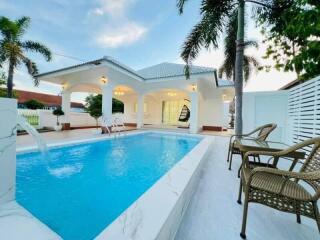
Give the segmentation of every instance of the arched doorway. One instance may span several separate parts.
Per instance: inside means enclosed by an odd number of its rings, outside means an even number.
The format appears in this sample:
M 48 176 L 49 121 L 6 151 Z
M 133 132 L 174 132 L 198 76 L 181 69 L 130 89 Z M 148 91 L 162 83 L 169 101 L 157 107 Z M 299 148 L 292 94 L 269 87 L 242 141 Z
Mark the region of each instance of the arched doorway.
M 156 127 L 167 128 L 189 128 L 190 110 L 190 100 L 187 92 L 177 89 L 162 89 L 153 92 L 149 92 L 149 93 L 145 95 L 145 101 L 147 108 L 151 108 L 150 109 L 149 113 L 151 117 L 144 120 L 145 125 Z

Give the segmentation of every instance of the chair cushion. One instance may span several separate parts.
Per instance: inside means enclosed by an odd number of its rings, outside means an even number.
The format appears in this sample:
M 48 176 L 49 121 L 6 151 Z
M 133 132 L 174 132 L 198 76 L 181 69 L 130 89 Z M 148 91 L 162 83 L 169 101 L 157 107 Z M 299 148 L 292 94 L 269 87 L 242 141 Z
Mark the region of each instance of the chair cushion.
M 251 187 L 272 193 L 279 194 L 280 196 L 284 196 L 293 199 L 305 201 L 310 201 L 312 195 L 308 192 L 299 184 L 289 179 L 289 180 L 283 177 L 274 174 L 259 172 L 254 175 L 251 182 Z M 244 181 L 247 186 L 248 180 L 251 173 L 253 169 L 244 168 L 242 171 Z M 283 187 L 282 192 L 281 190 L 282 186 Z

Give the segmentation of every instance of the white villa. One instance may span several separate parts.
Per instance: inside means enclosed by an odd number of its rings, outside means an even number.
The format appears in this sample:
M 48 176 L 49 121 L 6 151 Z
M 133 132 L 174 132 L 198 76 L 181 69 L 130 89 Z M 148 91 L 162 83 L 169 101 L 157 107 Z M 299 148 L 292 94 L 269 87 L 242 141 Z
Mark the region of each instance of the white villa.
M 200 129 L 213 130 L 220 130 L 228 125 L 229 102 L 234 98 L 234 87 L 232 82 L 225 80 L 219 80 L 215 69 L 204 67 L 192 66 L 191 71 L 190 80 L 186 80 L 184 73 L 184 64 L 163 63 L 149 67 L 136 71 L 125 65 L 107 56 L 103 58 L 77 65 L 37 75 L 39 80 L 61 85 L 63 89 L 62 96 L 62 108 L 65 113 L 64 122 L 70 124 L 70 101 L 72 92 L 80 92 L 101 93 L 103 96 L 103 117 L 110 124 L 112 117 L 112 98 L 116 98 L 124 103 L 124 113 L 123 120 L 126 124 L 137 126 L 138 129 L 146 125 L 154 125 L 163 127 L 176 126 L 189 127 L 191 133 L 197 133 Z M 178 122 L 182 109 L 185 105 L 190 112 L 190 117 L 186 116 L 185 122 Z

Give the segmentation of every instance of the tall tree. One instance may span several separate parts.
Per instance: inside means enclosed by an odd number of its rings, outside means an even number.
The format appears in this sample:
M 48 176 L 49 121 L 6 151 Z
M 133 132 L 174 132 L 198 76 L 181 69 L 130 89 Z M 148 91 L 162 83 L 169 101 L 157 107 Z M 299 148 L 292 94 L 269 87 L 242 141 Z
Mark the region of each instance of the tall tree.
M 13 78 L 15 69 L 20 65 L 23 64 L 25 65 L 30 75 L 34 76 L 38 73 L 38 69 L 35 62 L 27 57 L 26 52 L 36 52 L 41 54 L 45 57 L 46 61 L 51 61 L 51 53 L 49 49 L 45 46 L 38 42 L 27 40 L 26 41 L 22 40 L 23 36 L 28 28 L 30 24 L 30 17 L 23 17 L 19 19 L 13 21 L 5 17 L 0 17 L 0 31 L 1 35 L 0 44 L 0 67 L 6 62 L 8 65 L 7 92 L 7 95 L 10 99 L 13 95 Z M 35 85 L 39 84 L 38 80 L 35 77 L 34 80 Z
M 272 0 L 257 1 L 255 0 L 202 0 L 200 9 L 201 19 L 199 23 L 194 26 L 183 45 L 181 56 L 186 63 L 185 74 L 188 79 L 190 75 L 190 66 L 192 62 L 198 55 L 202 47 L 208 49 L 212 46 L 217 49 L 218 45 L 218 40 L 224 29 L 228 20 L 232 15 L 234 11 L 238 11 L 238 18 L 237 16 L 238 23 L 236 45 L 235 78 L 236 111 L 236 122 L 235 126 L 236 134 L 242 134 L 242 104 L 243 84 L 244 66 L 243 68 L 244 60 L 244 53 L 245 41 L 244 37 L 245 17 L 245 7 L 246 3 L 251 3 L 262 8 L 270 8 L 269 2 Z M 181 15 L 184 9 L 185 3 L 189 0 L 177 0 L 177 6 Z
M 275 63 L 274 65 L 265 66 L 266 69 L 273 67 L 279 70 L 290 71 L 294 71 L 298 74 L 298 79 L 305 80 L 312 78 L 320 74 L 320 0 L 289 0 L 283 2 L 281 8 L 272 7 L 267 9 L 263 8 L 257 8 L 258 23 L 263 26 L 263 32 L 268 45 L 265 57 L 268 58 L 273 59 Z M 278 4 L 279 0 L 274 0 L 269 3 L 273 6 Z
M 237 12 L 236 10 L 228 20 L 226 27 L 224 39 L 224 55 L 225 57 L 223 63 L 219 69 L 218 74 L 220 79 L 225 76 L 235 82 L 235 72 L 236 50 L 237 29 L 238 27 Z M 254 70 L 258 70 L 260 66 L 259 61 L 255 57 L 244 54 L 244 81 L 247 82 L 251 75 Z M 252 40 L 250 41 L 246 40 L 245 43 L 245 51 L 249 47 L 253 47 L 258 48 L 258 43 Z

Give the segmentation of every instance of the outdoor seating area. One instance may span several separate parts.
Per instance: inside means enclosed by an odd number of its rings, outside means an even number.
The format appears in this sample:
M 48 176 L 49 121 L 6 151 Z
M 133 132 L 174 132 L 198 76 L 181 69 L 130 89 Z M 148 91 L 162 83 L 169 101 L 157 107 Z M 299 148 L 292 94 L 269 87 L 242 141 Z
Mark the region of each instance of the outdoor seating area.
M 228 148 L 229 137 L 216 137 L 215 143 L 210 153 L 210 159 L 204 167 L 203 173 L 199 185 L 189 206 L 177 235 L 176 240 L 213 239 L 240 239 L 244 207 L 244 196 L 241 205 L 237 203 L 240 179 L 238 177 L 238 170 L 242 161 L 240 155 L 235 155 L 233 167 L 231 171 L 228 170 L 228 164 L 226 160 Z M 302 240 L 303 239 L 314 240 L 319 239 L 319 234 L 316 221 L 312 218 L 301 216 L 301 224 L 297 223 L 296 214 L 283 212 L 259 203 L 249 202 L 246 231 L 247 239 L 261 240 L 278 239 Z M 279 162 L 279 167 L 283 168 L 288 167 L 286 160 Z
M 231 170 L 232 159 L 234 154 L 238 154 L 242 159 L 238 172 L 238 178 L 240 178 L 238 204 L 242 205 L 242 192 L 244 192 L 244 204 L 242 226 L 240 236 L 246 240 L 246 227 L 249 207 L 249 203 L 257 203 L 285 212 L 296 214 L 297 223 L 301 224 L 301 215 L 314 219 L 320 233 L 320 218 L 318 206 L 318 201 L 320 197 L 320 189 L 319 185 L 320 177 L 320 161 L 319 157 L 320 145 L 320 138 L 312 138 L 291 146 L 284 143 L 268 141 L 268 137 L 272 131 L 276 129 L 276 124 L 271 123 L 259 127 L 247 134 L 239 135 L 231 135 L 229 142 L 229 146 L 227 160 L 229 163 L 229 170 Z M 284 164 L 278 163 L 285 160 Z M 253 161 L 249 160 L 252 157 Z

